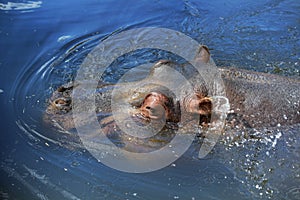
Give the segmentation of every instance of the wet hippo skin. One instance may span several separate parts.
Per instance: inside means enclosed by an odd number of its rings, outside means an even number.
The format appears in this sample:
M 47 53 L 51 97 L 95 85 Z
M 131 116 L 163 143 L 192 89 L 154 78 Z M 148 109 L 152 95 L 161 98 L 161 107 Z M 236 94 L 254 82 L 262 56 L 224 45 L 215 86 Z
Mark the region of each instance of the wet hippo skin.
M 226 96 L 228 98 L 231 108 L 228 117 L 228 122 L 234 125 L 236 121 L 242 121 L 245 126 L 256 128 L 287 125 L 295 124 L 300 122 L 300 80 L 271 74 L 254 72 L 240 69 L 228 68 L 219 68 L 225 88 Z M 143 88 L 138 89 L 132 88 L 138 91 L 136 97 L 128 97 L 128 101 L 134 108 L 133 116 L 137 117 L 141 122 L 165 120 L 171 127 L 176 129 L 176 123 L 179 122 L 182 115 L 187 115 L 184 119 L 188 119 L 189 115 L 200 115 L 200 120 L 199 124 L 206 126 L 209 121 L 209 117 L 211 113 L 212 105 L 209 93 L 209 89 L 199 74 L 194 75 L 194 71 L 186 65 L 179 65 L 170 61 L 158 61 L 152 68 L 149 77 L 156 76 L 167 66 L 177 70 L 189 79 L 192 84 L 192 90 L 185 91 L 178 100 L 167 88 L 162 88 L 158 82 L 157 85 L 147 85 Z M 71 94 L 73 89 L 78 83 L 68 83 L 60 87 L 55 91 L 50 99 L 50 104 L 47 109 L 44 117 L 45 121 L 58 126 L 65 130 L 70 130 L 75 128 L 72 119 L 72 103 Z M 120 86 L 100 83 L 95 96 L 97 108 L 95 112 L 99 113 L 100 123 L 112 126 L 113 117 L 111 115 L 111 92 L 114 88 Z M 210 58 L 209 50 L 206 46 L 201 46 L 195 59 L 197 62 L 208 63 Z M 181 90 L 185 90 L 185 86 L 180 86 Z M 87 121 L 90 119 L 82 119 Z
M 231 108 L 234 112 L 239 114 L 253 127 L 263 127 L 295 124 L 300 122 L 300 81 L 297 79 L 293 79 L 270 74 L 260 73 L 238 69 L 220 69 L 221 71 L 226 90 L 226 94 L 230 102 Z

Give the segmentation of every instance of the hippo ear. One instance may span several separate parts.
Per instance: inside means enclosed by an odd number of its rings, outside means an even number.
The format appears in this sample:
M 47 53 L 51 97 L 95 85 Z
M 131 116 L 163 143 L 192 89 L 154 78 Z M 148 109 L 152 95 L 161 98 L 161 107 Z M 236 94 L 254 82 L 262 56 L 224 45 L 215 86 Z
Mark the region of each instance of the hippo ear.
M 192 98 L 187 98 L 189 99 L 185 102 L 187 111 L 191 113 L 195 113 L 201 115 L 207 115 L 211 114 L 212 107 L 212 103 L 211 98 L 207 97 L 200 97 L 196 95 L 193 95 Z
M 204 45 L 201 45 L 198 50 L 195 57 L 195 61 L 198 62 L 208 63 L 210 60 L 210 53 L 208 47 Z
M 199 114 L 203 115 L 207 115 L 211 114 L 212 106 L 212 102 L 210 98 L 206 97 L 205 97 L 199 100 Z

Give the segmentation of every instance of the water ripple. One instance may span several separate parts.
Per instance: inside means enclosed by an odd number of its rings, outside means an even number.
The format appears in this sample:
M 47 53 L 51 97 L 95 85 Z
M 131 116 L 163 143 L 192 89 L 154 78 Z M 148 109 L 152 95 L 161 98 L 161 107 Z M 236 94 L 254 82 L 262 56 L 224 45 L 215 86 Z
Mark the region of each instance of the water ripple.
M 24 67 L 24 70 L 19 74 L 18 81 L 14 84 L 11 96 L 16 116 L 16 124 L 23 132 L 29 140 L 29 143 L 33 142 L 36 144 L 41 141 L 61 145 L 60 137 L 48 128 L 45 128 L 42 117 L 46 107 L 48 104 L 48 100 L 53 91 L 60 85 L 73 79 L 78 68 L 86 55 L 92 48 L 94 46 L 98 44 L 99 38 L 104 36 L 97 34 L 89 34 L 73 40 L 65 44 L 58 49 L 56 54 L 49 58 L 49 60 L 43 61 L 43 57 L 47 57 L 46 55 L 42 54 L 35 58 L 35 60 L 31 62 L 29 66 Z

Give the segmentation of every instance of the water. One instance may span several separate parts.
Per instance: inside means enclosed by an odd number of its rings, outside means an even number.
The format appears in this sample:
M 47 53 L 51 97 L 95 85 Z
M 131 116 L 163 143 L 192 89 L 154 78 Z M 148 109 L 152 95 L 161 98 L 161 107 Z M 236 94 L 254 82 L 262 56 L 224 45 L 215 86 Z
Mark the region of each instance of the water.
M 299 142 L 298 136 L 300 128 L 299 124 L 289 127 L 278 127 L 271 129 L 252 130 L 247 134 L 241 130 L 236 132 L 234 137 L 229 133 L 225 134 L 213 151 L 204 159 L 197 159 L 198 142 L 194 143 L 187 153 L 171 165 L 158 171 L 142 174 L 133 174 L 118 172 L 100 163 L 82 148 L 78 148 L 56 129 L 50 128 L 43 123 L 42 116 L 51 93 L 60 85 L 72 79 L 85 56 L 103 39 L 114 33 L 133 28 L 151 26 L 168 28 L 183 32 L 199 42 L 209 46 L 217 66 L 231 66 L 299 78 L 300 44 L 299 18 L 300 2 L 295 0 L 252 1 L 248 0 L 230 1 L 218 0 L 206 2 L 202 1 L 127 1 L 122 2 L 90 0 L 84 1 L 28 1 L 0 2 L 0 62 L 1 136 L 1 165 L 0 176 L 1 180 L 0 193 L 1 199 L 296 199 L 300 199 Z M 119 78 L 121 70 L 108 72 L 109 78 L 113 81 Z

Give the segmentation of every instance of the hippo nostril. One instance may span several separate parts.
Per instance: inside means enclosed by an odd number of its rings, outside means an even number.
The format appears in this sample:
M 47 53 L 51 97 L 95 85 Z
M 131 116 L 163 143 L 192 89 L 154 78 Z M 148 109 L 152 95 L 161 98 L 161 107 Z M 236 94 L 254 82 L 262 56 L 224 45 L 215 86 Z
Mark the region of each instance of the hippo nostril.
M 150 116 L 157 115 L 157 110 L 158 112 L 157 108 L 153 108 L 149 106 L 146 106 L 148 107 L 144 107 L 148 110 Z

